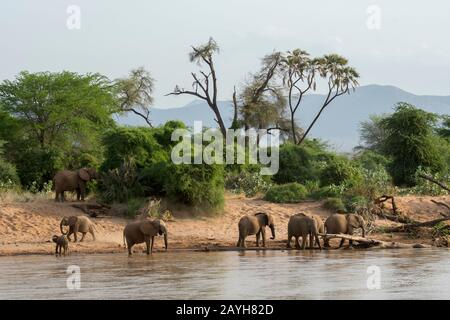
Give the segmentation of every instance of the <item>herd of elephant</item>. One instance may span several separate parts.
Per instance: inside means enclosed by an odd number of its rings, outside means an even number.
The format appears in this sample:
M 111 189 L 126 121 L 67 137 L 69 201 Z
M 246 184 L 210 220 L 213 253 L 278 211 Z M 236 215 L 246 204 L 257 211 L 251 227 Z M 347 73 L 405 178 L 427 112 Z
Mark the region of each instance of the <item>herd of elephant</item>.
M 314 243 L 321 249 L 322 247 L 319 240 L 319 234 L 347 234 L 352 235 L 355 229 L 362 228 L 362 237 L 365 237 L 364 219 L 360 216 L 355 214 L 331 214 L 324 223 L 318 215 L 298 213 L 290 217 L 287 228 L 288 232 L 287 247 L 291 248 L 291 240 L 295 237 L 295 248 L 300 249 L 305 249 L 308 239 L 310 248 L 314 248 Z M 130 256 L 132 252 L 132 248 L 135 244 L 146 243 L 146 253 L 151 254 L 153 249 L 154 237 L 158 235 L 164 235 L 165 247 L 167 251 L 167 228 L 163 220 L 156 220 L 144 219 L 139 221 L 132 222 L 125 226 L 123 233 L 124 243 L 127 247 Z M 93 179 L 98 179 L 98 174 L 94 168 L 83 168 L 76 171 L 64 170 L 57 173 L 53 180 L 56 194 L 55 201 L 65 201 L 64 191 L 76 191 L 78 200 L 84 201 L 87 182 Z M 265 234 L 266 226 L 270 228 L 272 235 L 271 239 L 275 239 L 275 226 L 273 218 L 270 214 L 260 212 L 253 215 L 247 215 L 241 218 L 238 224 L 239 236 L 237 247 L 245 247 L 246 236 L 256 235 L 256 245 L 258 248 L 262 239 L 262 246 L 266 247 L 266 238 Z M 60 224 L 61 236 L 56 236 L 52 238 L 56 245 L 56 253 L 61 255 L 61 249 L 67 251 L 71 235 L 73 234 L 76 243 L 78 231 L 82 234 L 81 241 L 83 241 L 86 233 L 90 233 L 95 241 L 94 224 L 85 216 L 63 217 Z M 329 239 L 324 235 L 324 247 L 329 247 Z M 69 226 L 68 233 L 63 232 L 63 226 Z M 343 245 L 345 239 L 342 239 L 339 248 Z M 348 241 L 352 246 L 352 240 Z M 302 243 L 298 242 L 301 237 Z
M 309 237 L 309 245 L 312 250 L 315 244 L 322 250 L 319 238 L 319 234 L 339 234 L 339 233 L 352 235 L 355 229 L 362 228 L 362 237 L 365 237 L 364 219 L 360 216 L 355 214 L 341 214 L 337 213 L 329 216 L 324 223 L 320 217 L 316 215 L 310 215 L 303 213 L 298 213 L 291 216 L 288 223 L 288 232 L 287 247 L 291 249 L 291 240 L 295 237 L 295 247 L 298 249 L 305 249 Z M 132 222 L 126 225 L 123 231 L 124 244 L 128 250 L 128 254 L 132 255 L 132 248 L 135 244 L 146 243 L 146 253 L 151 254 L 153 250 L 154 238 L 159 235 L 163 235 L 166 251 L 168 246 L 168 235 L 167 228 L 163 220 L 145 218 L 140 220 Z M 270 214 L 260 212 L 253 215 L 247 215 L 241 218 L 238 224 L 239 238 L 236 246 L 246 248 L 245 240 L 247 236 L 256 235 L 256 246 L 259 247 L 262 239 L 262 246 L 266 247 L 266 227 L 270 228 L 272 235 L 271 239 L 275 239 L 275 224 L 273 218 Z M 90 233 L 95 242 L 94 225 L 90 219 L 84 216 L 71 216 L 62 218 L 60 225 L 62 236 L 54 236 L 53 240 L 56 244 L 56 254 L 61 254 L 61 249 L 63 249 L 65 254 L 68 248 L 68 243 L 72 234 L 74 235 L 74 241 L 77 242 L 77 232 L 82 234 L 80 242 L 84 240 L 86 234 Z M 329 239 L 324 235 L 324 247 L 329 247 Z M 64 233 L 63 226 L 68 226 L 69 230 Z M 343 246 L 344 240 L 342 239 L 339 247 Z M 299 241 L 300 237 L 302 239 L 301 246 Z M 350 247 L 353 241 L 349 240 Z

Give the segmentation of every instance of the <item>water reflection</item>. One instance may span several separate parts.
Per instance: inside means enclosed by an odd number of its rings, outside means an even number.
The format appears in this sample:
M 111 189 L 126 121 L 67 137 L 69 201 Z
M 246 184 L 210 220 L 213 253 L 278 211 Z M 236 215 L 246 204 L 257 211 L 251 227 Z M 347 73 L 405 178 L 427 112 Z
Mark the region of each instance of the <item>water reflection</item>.
M 0 257 L 0 299 L 48 299 L 186 299 L 396 299 L 425 299 L 450 298 L 450 251 L 437 250 L 379 250 L 299 251 L 281 251 L 197 252 L 177 252 L 157 253 L 151 256 L 137 255 L 130 258 L 121 254 L 91 255 L 82 256 L 74 255 L 60 258 L 42 256 Z M 73 264 L 79 265 L 81 269 L 81 290 L 67 290 L 66 285 L 66 267 Z M 381 290 L 367 290 L 367 266 L 375 265 L 381 268 Z

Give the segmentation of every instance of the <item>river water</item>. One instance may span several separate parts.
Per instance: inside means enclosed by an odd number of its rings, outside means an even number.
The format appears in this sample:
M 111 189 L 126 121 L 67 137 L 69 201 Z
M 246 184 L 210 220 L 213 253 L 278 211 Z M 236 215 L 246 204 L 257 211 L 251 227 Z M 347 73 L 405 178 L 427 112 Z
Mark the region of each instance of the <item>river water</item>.
M 401 249 L 397 250 L 335 250 L 318 252 L 303 251 L 189 252 L 158 252 L 150 256 L 137 254 L 130 258 L 125 254 L 70 255 L 59 258 L 50 255 L 30 256 L 0 257 L 0 299 L 450 299 L 450 251 L 446 249 Z M 66 272 L 69 265 L 77 265 L 80 269 L 80 289 L 68 289 L 67 280 L 69 276 Z

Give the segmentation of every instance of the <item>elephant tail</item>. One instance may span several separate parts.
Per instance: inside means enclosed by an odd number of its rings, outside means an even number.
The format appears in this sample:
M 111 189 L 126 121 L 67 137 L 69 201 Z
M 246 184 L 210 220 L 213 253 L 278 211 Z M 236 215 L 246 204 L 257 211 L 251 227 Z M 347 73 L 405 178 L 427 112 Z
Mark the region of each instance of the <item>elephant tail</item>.
M 123 245 L 126 250 L 127 248 L 125 240 L 125 232 L 123 232 Z

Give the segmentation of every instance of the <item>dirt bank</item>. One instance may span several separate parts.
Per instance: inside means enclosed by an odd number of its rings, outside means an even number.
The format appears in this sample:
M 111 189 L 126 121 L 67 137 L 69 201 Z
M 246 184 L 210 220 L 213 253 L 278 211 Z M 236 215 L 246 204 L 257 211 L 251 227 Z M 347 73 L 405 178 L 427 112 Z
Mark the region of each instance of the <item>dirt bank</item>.
M 239 196 L 227 195 L 223 214 L 211 217 L 193 217 L 181 212 L 174 212 L 174 220 L 168 222 L 169 236 L 169 245 L 171 249 L 201 249 L 234 246 L 237 240 L 237 224 L 240 217 L 245 214 L 263 211 L 273 214 L 276 224 L 277 239 L 274 241 L 268 240 L 269 248 L 284 247 L 287 235 L 286 228 L 290 215 L 301 211 L 320 215 L 325 219 L 331 212 L 323 208 L 320 201 L 295 204 L 276 204 L 257 199 L 249 199 Z M 81 211 L 71 206 L 72 202 L 61 204 L 49 199 L 37 199 L 27 202 L 5 201 L 0 203 L 0 255 L 41 254 L 53 254 L 54 246 L 50 239 L 53 234 L 59 234 L 59 222 L 62 216 L 77 215 L 84 215 Z M 69 251 L 73 253 L 102 253 L 125 252 L 122 242 L 122 231 L 125 224 L 130 220 L 114 217 L 92 218 L 96 228 L 97 241 L 93 242 L 88 233 L 84 243 L 70 243 Z M 413 219 L 419 221 L 431 220 L 439 217 L 439 212 L 445 212 L 446 208 L 440 208 L 429 200 L 433 199 L 450 203 L 450 196 L 436 197 L 416 197 L 408 196 L 396 198 L 397 205 L 401 211 Z M 386 241 L 394 241 L 406 243 L 417 243 L 432 244 L 431 236 L 417 239 L 401 233 L 389 234 L 378 234 L 372 233 L 370 237 Z M 376 220 L 376 226 L 393 226 L 397 223 L 385 220 Z M 155 244 L 155 249 L 160 249 L 164 246 L 162 239 L 158 239 Z M 249 237 L 248 246 L 254 246 L 254 237 Z

